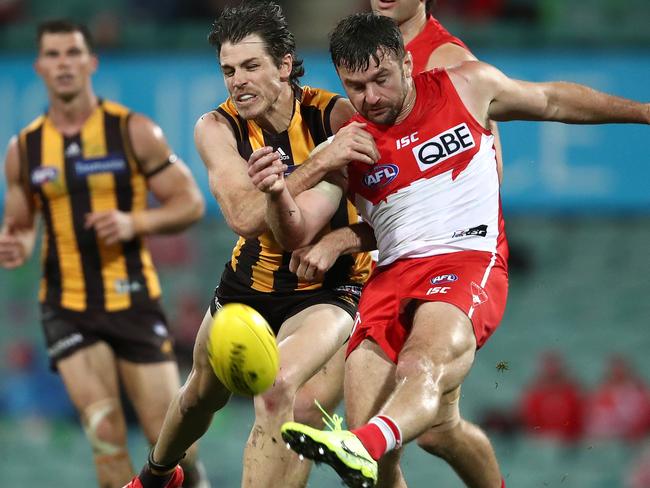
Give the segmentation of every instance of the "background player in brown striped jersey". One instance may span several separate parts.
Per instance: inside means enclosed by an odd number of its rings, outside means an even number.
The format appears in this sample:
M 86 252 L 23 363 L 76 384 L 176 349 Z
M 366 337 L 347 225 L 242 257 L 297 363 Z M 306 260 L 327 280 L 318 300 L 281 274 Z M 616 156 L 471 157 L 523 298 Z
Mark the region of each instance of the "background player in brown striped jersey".
M 278 4 L 250 2 L 225 10 L 215 24 L 209 40 L 216 47 L 230 99 L 197 121 L 194 139 L 209 173 L 210 185 L 229 226 L 240 236 L 197 337 L 192 373 L 170 408 L 160 437 L 141 476 L 128 486 L 136 488 L 173 487 L 179 486 L 161 475 L 159 483 L 150 483 L 151 473 L 176 475 L 176 464 L 188 446 L 206 431 L 214 413 L 226 404 L 230 394 L 213 373 L 208 363 L 205 345 L 213 314 L 224 303 L 240 302 L 253 306 L 267 319 L 276 333 L 280 351 L 280 372 L 271 390 L 255 398 L 256 421 L 245 450 L 242 486 L 295 488 L 305 486 L 310 463 L 296 463 L 297 456 L 284 447 L 279 431 L 282 422 L 295 417 L 312 424 L 321 424 L 321 414 L 314 405 L 314 397 L 329 409 L 340 401 L 342 391 L 343 345 L 350 333 L 361 287 L 370 271 L 370 257 L 366 254 L 340 259 L 325 276 L 308 275 L 299 280 L 289 269 L 291 254 L 283 251 L 274 239 L 265 222 L 266 196 L 254 186 L 247 172 L 249 168 L 274 162 L 283 166 L 291 193 L 297 194 L 312 186 L 326 175 L 329 162 L 358 160 L 371 163 L 376 160 L 377 150 L 371 138 L 361 130 L 362 124 L 352 124 L 339 132 L 334 143 L 316 156 L 309 158 L 312 149 L 337 131 L 354 112 L 349 102 L 329 92 L 299 85 L 298 80 L 303 73 L 302 62 L 295 57 L 295 42 Z M 343 197 L 328 228 L 342 227 L 357 221 L 356 210 Z
M 48 91 L 49 109 L 9 142 L 5 165 L 7 184 L 4 223 L 0 237 L 0 263 L 5 269 L 20 266 L 30 257 L 34 245 L 37 215 L 42 215 L 45 226 L 41 291 L 42 320 L 52 366 L 59 372 L 92 446 L 99 485 L 104 488 L 120 487 L 134 475 L 126 445 L 126 426 L 118 392 L 122 383 L 136 411 L 145 434 L 151 443 L 156 440 L 168 405 L 180 382 L 165 318 L 158 302 L 160 291 L 157 275 L 142 239 L 145 234 L 179 232 L 203 216 L 204 201 L 186 166 L 172 154 L 159 127 L 146 117 L 113 102 L 97 98 L 90 82 L 98 64 L 87 28 L 63 19 L 41 24 L 38 30 L 38 56 L 34 65 Z M 147 189 L 161 202 L 159 208 L 147 208 Z M 187 467 L 197 477 L 192 461 Z M 208 486 L 197 481 L 189 486 Z

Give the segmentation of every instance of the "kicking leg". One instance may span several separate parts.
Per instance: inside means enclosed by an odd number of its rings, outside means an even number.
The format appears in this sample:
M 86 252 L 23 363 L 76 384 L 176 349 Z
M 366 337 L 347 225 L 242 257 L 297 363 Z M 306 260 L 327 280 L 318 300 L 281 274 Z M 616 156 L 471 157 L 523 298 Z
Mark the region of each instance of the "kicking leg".
M 376 343 L 366 340 L 354 351 L 350 355 L 346 363 L 345 387 L 346 418 L 349 429 L 355 429 L 367 423 L 386 401 L 395 386 L 395 375 L 396 365 L 390 360 Z M 388 488 L 402 488 L 407 486 L 399 464 L 402 450 L 396 450 L 383 457 L 379 462 L 378 480 L 377 487 Z
M 161 465 L 171 465 L 176 463 L 184 456 L 187 449 L 205 433 L 209 427 L 214 413 L 224 407 L 232 394 L 220 383 L 209 364 L 206 346 L 212 322 L 212 316 L 208 310 L 197 334 L 194 348 L 192 369 L 185 383 L 176 394 L 166 414 L 162 429 L 152 454 L 154 462 Z
M 458 387 L 468 372 L 473 361 L 476 344 L 469 319 L 457 308 L 445 303 L 423 303 L 416 309 L 410 334 L 399 356 L 391 389 L 391 383 L 386 384 L 388 400 L 375 416 L 369 422 L 353 431 L 322 432 L 294 423 L 283 425 L 283 436 L 293 449 L 312 459 L 326 462 L 334 467 L 348 485 L 352 487 L 366 487 L 375 486 L 377 479 L 377 463 L 386 453 L 417 437 L 434 425 L 440 406 L 443 394 Z M 359 380 L 364 381 L 364 371 L 371 375 L 366 361 L 361 360 L 352 362 L 354 356 L 362 360 L 363 350 L 357 349 L 348 357 L 348 367 L 359 372 Z M 370 413 L 382 402 L 377 396 L 362 400 Z M 383 386 L 378 379 L 370 376 L 378 391 Z M 346 372 L 346 386 L 349 381 Z M 351 403 L 346 397 L 346 405 Z M 351 408 L 361 408 L 353 404 Z
M 426 302 L 419 305 L 415 311 L 412 330 L 398 358 L 396 373 L 396 387 L 388 400 L 379 413 L 390 418 L 399 426 L 403 443 L 409 442 L 428 430 L 435 423 L 441 404 L 441 399 L 444 394 L 458 388 L 471 368 L 475 354 L 476 344 L 471 324 L 467 316 L 456 307 L 442 302 Z
M 320 304 L 308 308 L 291 317 L 283 324 L 278 336 L 280 355 L 280 370 L 273 386 L 270 390 L 255 398 L 256 420 L 244 453 L 244 468 L 242 486 L 248 488 L 269 486 L 269 480 L 274 480 L 275 485 L 290 488 L 305 487 L 309 470 L 308 466 L 296 469 L 298 461 L 297 456 L 286 448 L 280 436 L 280 428 L 284 422 L 292 420 L 297 390 L 311 378 L 335 355 L 349 334 L 352 324 L 352 318 L 342 309 L 336 306 L 327 304 Z
M 475 341 L 469 320 L 461 311 L 450 305 L 438 302 L 421 304 L 416 310 L 413 329 L 398 359 L 397 374 L 397 387 L 388 401 L 380 411 L 380 415 L 386 416 L 401 435 L 401 441 L 405 443 L 421 435 L 420 444 L 426 446 L 428 450 L 448 461 L 466 483 L 473 488 L 496 488 L 501 486 L 501 477 L 494 453 L 486 436 L 476 427 L 460 419 L 458 404 L 460 396 L 460 385 L 471 367 L 474 357 Z M 363 432 L 358 435 L 373 457 L 381 457 L 387 443 L 374 442 L 378 436 L 364 436 Z
M 208 310 L 197 334 L 194 349 L 192 369 L 184 385 L 177 391 L 168 408 L 156 443 L 150 455 L 150 459 L 141 472 L 138 478 L 128 485 L 128 488 L 154 488 L 170 486 L 180 486 L 180 481 L 171 485 L 166 485 L 170 479 L 179 479 L 176 467 L 192 444 L 196 442 L 209 428 L 214 413 L 224 407 L 232 394 L 219 382 L 208 361 L 206 345 L 213 318 Z

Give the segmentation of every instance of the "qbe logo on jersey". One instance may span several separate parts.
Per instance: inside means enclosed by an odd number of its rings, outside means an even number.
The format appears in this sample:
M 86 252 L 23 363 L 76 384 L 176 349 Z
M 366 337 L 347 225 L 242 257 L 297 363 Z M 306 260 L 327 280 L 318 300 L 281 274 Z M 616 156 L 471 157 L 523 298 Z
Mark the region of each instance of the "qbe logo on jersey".
M 475 147 L 475 143 L 469 128 L 464 122 L 431 138 L 419 145 L 412 148 L 412 151 L 420 169 L 426 171 L 439 164 L 451 157 Z

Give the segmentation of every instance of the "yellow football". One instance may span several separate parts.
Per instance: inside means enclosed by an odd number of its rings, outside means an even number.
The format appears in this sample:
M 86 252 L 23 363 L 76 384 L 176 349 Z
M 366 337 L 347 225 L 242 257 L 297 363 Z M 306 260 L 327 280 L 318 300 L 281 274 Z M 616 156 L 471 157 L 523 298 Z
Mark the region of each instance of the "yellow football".
M 265 319 L 252 307 L 238 303 L 231 303 L 223 306 L 215 315 L 210 332 L 207 347 L 209 361 L 218 379 L 232 392 L 243 395 L 258 395 L 272 386 L 279 368 L 279 355 L 274 333 Z

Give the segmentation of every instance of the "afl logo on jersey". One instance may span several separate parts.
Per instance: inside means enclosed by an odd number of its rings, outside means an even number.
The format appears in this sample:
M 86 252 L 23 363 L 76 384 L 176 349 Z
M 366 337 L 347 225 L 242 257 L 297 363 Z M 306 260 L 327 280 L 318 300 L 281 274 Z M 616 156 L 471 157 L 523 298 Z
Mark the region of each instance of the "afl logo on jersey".
M 41 166 L 33 170 L 31 174 L 31 181 L 34 186 L 40 186 L 48 182 L 56 180 L 58 175 L 58 169 L 53 167 Z
M 451 283 L 457 281 L 459 279 L 457 275 L 452 273 L 453 274 L 447 274 L 439 275 L 435 277 L 430 279 L 430 283 L 434 285 L 438 284 Z
M 395 179 L 399 173 L 399 169 L 397 165 L 393 164 L 384 164 L 382 165 L 374 166 L 371 170 L 366 173 L 363 178 L 363 184 L 370 189 L 383 188 Z
M 468 150 L 476 145 L 469 128 L 464 122 L 439 134 L 429 139 L 423 143 L 411 149 L 421 170 L 425 171 L 446 160 L 451 157 Z

